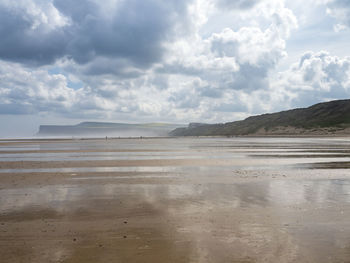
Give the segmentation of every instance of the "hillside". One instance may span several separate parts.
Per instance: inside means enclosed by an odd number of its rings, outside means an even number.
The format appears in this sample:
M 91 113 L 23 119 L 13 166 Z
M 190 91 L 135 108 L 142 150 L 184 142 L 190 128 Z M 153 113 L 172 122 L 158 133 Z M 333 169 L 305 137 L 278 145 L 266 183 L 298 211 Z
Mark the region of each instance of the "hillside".
M 274 113 L 248 117 L 247 119 L 240 121 L 230 122 L 222 124 L 206 124 L 190 125 L 186 128 L 180 128 L 173 130 L 170 134 L 173 136 L 217 136 L 222 135 L 229 136 L 252 135 L 295 135 L 350 134 L 350 100 L 339 100 L 317 104 L 307 108 L 302 108 Z
M 167 136 L 170 131 L 176 128 L 185 126 L 178 124 L 156 123 L 133 124 L 123 123 L 88 122 L 83 122 L 76 125 L 40 125 L 39 130 L 37 136 L 92 136 L 107 136 L 124 137 L 147 136 Z

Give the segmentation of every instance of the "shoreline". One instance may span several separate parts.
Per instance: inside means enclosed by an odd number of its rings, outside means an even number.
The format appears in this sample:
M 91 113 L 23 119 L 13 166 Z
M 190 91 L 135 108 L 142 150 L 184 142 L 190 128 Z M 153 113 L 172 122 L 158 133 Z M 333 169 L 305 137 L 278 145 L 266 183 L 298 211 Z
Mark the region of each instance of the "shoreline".
M 275 134 L 267 135 L 229 135 L 207 136 L 173 136 L 151 137 L 144 136 L 128 137 L 107 137 L 107 140 L 115 140 L 146 139 L 144 140 L 151 139 L 175 139 L 188 138 L 192 139 L 199 138 L 316 138 L 314 139 L 321 138 L 350 138 L 350 133 L 344 134 L 312 134 L 308 135 L 306 134 L 300 135 L 296 134 L 290 135 L 291 134 L 282 135 L 284 134 L 273 135 Z M 69 141 L 82 140 L 80 141 L 89 140 L 101 140 L 105 142 L 106 138 L 102 136 L 100 137 L 80 137 L 72 138 L 48 137 L 34 138 L 36 137 L 30 138 L 0 138 L 0 142 L 19 142 L 36 141 L 40 142 L 51 141 Z

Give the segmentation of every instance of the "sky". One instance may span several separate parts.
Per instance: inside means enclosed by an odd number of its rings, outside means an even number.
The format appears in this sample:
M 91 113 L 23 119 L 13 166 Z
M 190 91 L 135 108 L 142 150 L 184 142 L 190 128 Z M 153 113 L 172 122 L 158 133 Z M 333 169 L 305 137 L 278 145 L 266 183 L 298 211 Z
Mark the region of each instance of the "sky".
M 249 116 L 307 106 L 320 102 L 338 99 L 348 99 L 350 94 L 350 0 L 162 0 L 4 0 L 0 0 L 0 137 L 31 136 L 36 133 L 40 124 L 74 124 L 85 121 L 124 122 L 132 123 L 157 122 L 183 123 L 196 122 L 217 123 L 243 119 Z

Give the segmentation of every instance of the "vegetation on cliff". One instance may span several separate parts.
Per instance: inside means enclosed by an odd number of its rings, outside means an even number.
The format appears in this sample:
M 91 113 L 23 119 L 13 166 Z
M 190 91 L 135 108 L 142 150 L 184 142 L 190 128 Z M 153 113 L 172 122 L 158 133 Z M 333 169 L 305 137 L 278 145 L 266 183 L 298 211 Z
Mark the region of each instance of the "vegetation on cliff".
M 176 136 L 219 136 L 262 135 L 289 135 L 312 134 L 348 133 L 350 133 L 350 100 L 337 100 L 318 104 L 306 108 L 302 108 L 279 112 L 248 117 L 246 120 L 225 123 L 221 124 L 212 124 L 190 125 L 186 128 L 179 128 L 172 131 L 169 135 Z

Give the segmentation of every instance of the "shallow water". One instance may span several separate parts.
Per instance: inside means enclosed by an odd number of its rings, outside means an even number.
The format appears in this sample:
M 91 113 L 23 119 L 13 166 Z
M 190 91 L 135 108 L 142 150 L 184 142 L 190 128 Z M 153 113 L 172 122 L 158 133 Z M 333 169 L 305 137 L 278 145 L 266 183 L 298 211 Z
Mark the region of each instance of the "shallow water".
M 1 262 L 348 262 L 350 254 L 350 140 L 345 138 L 184 138 L 180 139 L 139 139 L 0 142 L 0 246 Z

